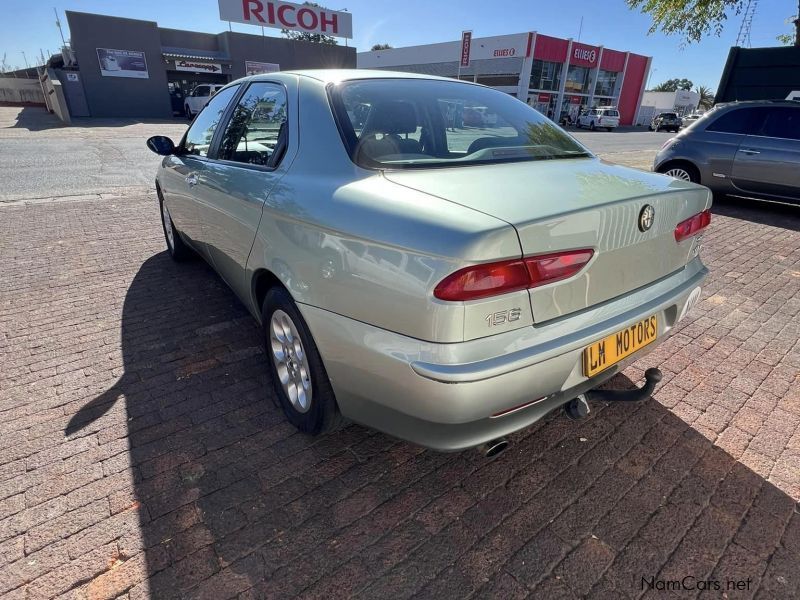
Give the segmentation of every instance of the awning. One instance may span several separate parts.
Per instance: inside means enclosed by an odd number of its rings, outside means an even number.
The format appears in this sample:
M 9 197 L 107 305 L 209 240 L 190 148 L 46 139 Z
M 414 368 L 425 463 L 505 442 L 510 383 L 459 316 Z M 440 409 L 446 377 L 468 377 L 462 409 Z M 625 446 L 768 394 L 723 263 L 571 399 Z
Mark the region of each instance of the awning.
M 172 47 L 162 47 L 162 53 L 165 58 L 170 59 L 176 59 L 228 63 L 232 62 L 228 55 L 219 51 L 211 51 Z

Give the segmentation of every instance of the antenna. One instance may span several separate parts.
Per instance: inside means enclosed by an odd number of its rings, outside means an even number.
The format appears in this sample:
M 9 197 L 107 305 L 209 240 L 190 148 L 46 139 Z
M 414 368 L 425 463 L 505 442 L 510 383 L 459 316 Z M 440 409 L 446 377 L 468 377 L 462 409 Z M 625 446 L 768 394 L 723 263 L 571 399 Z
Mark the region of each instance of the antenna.
M 742 46 L 751 47 L 751 41 L 750 36 L 752 23 L 758 4 L 758 0 L 747 0 L 741 25 L 736 40 L 735 46 Z

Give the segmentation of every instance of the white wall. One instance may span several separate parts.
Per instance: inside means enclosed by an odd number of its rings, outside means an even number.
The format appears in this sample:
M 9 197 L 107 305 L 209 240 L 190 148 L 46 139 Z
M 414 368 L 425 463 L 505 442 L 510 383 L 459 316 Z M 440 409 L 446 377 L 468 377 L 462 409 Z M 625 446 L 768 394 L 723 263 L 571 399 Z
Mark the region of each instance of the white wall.
M 362 52 L 357 54 L 357 68 L 382 68 L 396 66 L 447 62 L 460 60 L 461 40 L 375 51 Z M 472 39 L 470 54 L 471 59 L 507 58 L 511 57 L 524 58 L 527 50 L 528 33 L 506 35 Z M 496 52 L 501 55 L 495 57 Z
M 0 78 L 0 102 L 5 102 L 13 104 L 24 104 L 31 103 L 44 105 L 45 101 L 40 83 L 37 78 Z

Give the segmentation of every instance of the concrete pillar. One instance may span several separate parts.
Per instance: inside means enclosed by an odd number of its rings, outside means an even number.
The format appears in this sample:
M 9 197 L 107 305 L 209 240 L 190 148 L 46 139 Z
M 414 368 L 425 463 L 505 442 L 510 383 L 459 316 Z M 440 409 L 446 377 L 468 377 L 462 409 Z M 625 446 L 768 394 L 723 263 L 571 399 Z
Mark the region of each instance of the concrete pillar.
M 562 110 L 567 73 L 568 72 L 573 40 L 569 37 L 565 62 L 563 63 L 557 100 L 555 110 L 554 121 L 559 122 Z

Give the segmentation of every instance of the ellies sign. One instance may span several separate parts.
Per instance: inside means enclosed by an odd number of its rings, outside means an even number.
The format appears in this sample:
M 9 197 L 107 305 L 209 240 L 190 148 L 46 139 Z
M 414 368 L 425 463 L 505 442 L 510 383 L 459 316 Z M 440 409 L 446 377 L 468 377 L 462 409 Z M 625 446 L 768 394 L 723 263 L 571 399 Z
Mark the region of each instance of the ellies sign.
M 221 19 L 227 21 L 311 33 L 318 33 L 337 37 L 352 38 L 352 15 L 348 12 L 333 11 L 325 8 L 275 0 L 218 0 Z

